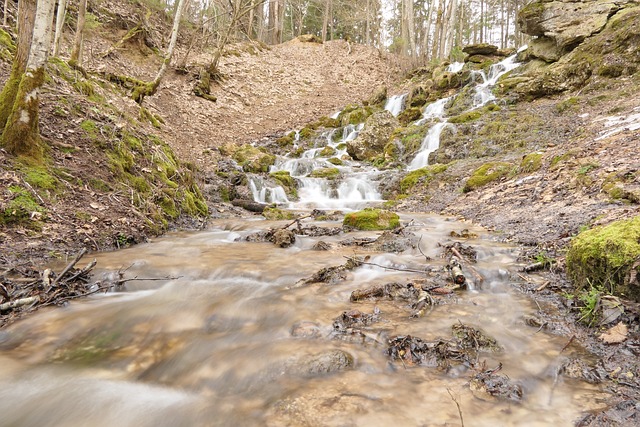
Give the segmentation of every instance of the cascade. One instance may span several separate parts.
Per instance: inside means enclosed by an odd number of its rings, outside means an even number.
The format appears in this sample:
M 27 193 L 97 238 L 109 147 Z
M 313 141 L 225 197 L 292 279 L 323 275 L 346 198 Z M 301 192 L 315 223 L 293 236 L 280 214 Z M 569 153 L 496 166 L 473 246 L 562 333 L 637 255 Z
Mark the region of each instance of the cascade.
M 492 65 L 489 69 L 488 75 L 483 72 L 482 70 L 473 72 L 474 76 L 480 75 L 482 82 L 476 86 L 476 93 L 474 97 L 474 101 L 473 108 L 479 108 L 485 105 L 489 102 L 496 99 L 494 94 L 493 96 L 492 89 L 500 77 L 510 71 L 516 68 L 520 65 L 516 60 L 516 55 L 514 54 L 497 63 Z
M 447 71 L 452 73 L 456 73 L 462 70 L 463 66 L 464 66 L 464 62 L 453 62 L 447 67 Z
M 366 202 L 381 201 L 381 196 L 377 189 L 377 185 L 373 181 L 379 171 L 375 168 L 368 166 L 360 166 L 359 170 L 354 169 L 355 163 L 343 159 L 347 156 L 346 142 L 356 139 L 364 124 L 350 124 L 344 127 L 339 138 L 334 138 L 337 130 L 325 131 L 318 139 L 316 146 L 305 151 L 297 158 L 292 158 L 279 156 L 274 165 L 270 168 L 270 172 L 286 171 L 298 182 L 298 192 L 299 200 L 295 202 L 289 201 L 282 186 L 271 186 L 258 177 L 252 177 L 250 181 L 251 190 L 255 201 L 266 203 L 279 203 L 290 209 L 303 208 L 318 208 L 345 209 L 358 208 Z M 334 179 L 330 179 L 311 176 L 313 171 L 324 168 L 335 168 L 340 172 L 340 176 Z M 335 152 L 330 156 L 325 156 L 321 153 L 328 147 L 332 148 Z M 342 165 L 335 165 L 328 160 L 333 157 L 342 159 Z
M 385 104 L 384 109 L 392 113 L 392 115 L 397 116 L 403 111 L 404 107 L 404 102 L 407 96 L 407 93 L 399 95 L 395 95 L 388 99 Z

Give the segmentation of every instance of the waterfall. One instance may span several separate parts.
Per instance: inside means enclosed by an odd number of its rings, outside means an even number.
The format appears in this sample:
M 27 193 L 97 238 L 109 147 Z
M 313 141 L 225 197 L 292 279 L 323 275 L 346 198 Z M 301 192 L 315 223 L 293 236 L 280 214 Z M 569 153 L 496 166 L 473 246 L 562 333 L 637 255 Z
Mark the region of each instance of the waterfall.
M 488 75 L 487 75 L 482 71 L 475 72 L 482 77 L 482 83 L 476 86 L 476 93 L 474 97 L 473 109 L 478 108 L 483 106 L 495 99 L 495 95 L 493 95 L 492 90 L 500 77 L 510 71 L 518 67 L 520 63 L 516 62 L 516 55 L 514 54 L 495 64 L 491 65 Z
M 462 62 L 453 62 L 447 67 L 447 71 L 452 73 L 456 73 L 462 70 L 464 63 Z
M 437 123 L 430 128 L 422 143 L 420 150 L 408 167 L 408 171 L 419 169 L 428 165 L 428 156 L 439 148 L 441 132 L 448 123 L 445 121 L 443 122 Z
M 284 190 L 281 186 L 270 187 L 266 185 L 262 178 L 258 176 L 254 176 L 249 179 L 249 187 L 255 202 L 266 203 L 287 204 L 289 201 Z
M 407 96 L 406 92 L 405 94 L 399 95 L 395 95 L 388 99 L 384 107 L 385 110 L 389 111 L 392 115 L 397 116 L 403 111 L 404 107 L 404 102 Z

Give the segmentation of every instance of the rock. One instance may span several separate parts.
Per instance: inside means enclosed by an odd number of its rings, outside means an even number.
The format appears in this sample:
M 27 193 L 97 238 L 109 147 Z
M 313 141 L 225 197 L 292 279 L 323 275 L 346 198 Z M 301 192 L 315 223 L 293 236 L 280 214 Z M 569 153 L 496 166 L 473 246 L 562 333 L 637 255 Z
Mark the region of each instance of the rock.
M 291 329 L 291 336 L 298 338 L 315 338 L 319 337 L 320 333 L 320 325 L 314 322 L 310 321 L 299 321 L 294 324 Z
M 331 245 L 323 241 L 319 241 L 310 249 L 317 251 L 326 251 L 331 249 Z
M 269 167 L 275 163 L 275 156 L 266 152 L 266 150 L 262 148 L 258 148 L 248 144 L 245 144 L 237 149 L 233 155 L 233 159 L 242 167 L 245 172 L 254 172 L 252 173 L 268 172 Z
M 527 51 L 531 58 L 537 58 L 549 63 L 558 61 L 563 54 L 563 49 L 559 46 L 557 44 L 555 40 L 549 37 L 543 36 L 533 39 Z
M 578 290 L 590 287 L 608 289 L 612 294 L 636 301 L 640 301 L 640 238 L 640 215 L 630 219 L 613 222 L 603 227 L 597 227 L 578 234 L 572 241 L 566 257 L 567 272 Z
M 354 160 L 370 160 L 377 156 L 382 154 L 385 146 L 389 140 L 395 128 L 399 126 L 399 121 L 389 111 L 383 111 L 372 114 L 365 122 L 365 126 L 356 139 L 347 142 L 347 152 Z
M 517 19 L 521 31 L 532 36 L 544 36 L 555 42 L 559 50 L 570 51 L 586 38 L 601 31 L 607 22 L 608 17 L 619 9 L 620 2 L 596 0 L 562 1 L 537 0 L 527 5 L 520 10 Z
M 379 86 L 376 90 L 368 99 L 365 103 L 365 105 L 375 106 L 384 104 L 387 98 L 388 94 L 387 87 L 385 86 Z
M 501 367 L 494 370 L 480 373 L 475 376 L 470 382 L 470 388 L 474 396 L 481 400 L 492 400 L 499 399 L 515 401 L 521 401 L 523 396 L 523 391 L 521 386 L 509 379 L 509 377 L 503 374 L 498 374 L 494 372 Z
M 370 208 L 366 208 L 366 209 L 345 215 L 343 222 L 343 226 L 353 228 L 360 230 L 388 230 L 393 229 L 399 226 L 399 216 L 395 213 L 387 210 Z
M 344 371 L 353 368 L 354 364 L 354 359 L 352 355 L 342 350 L 333 350 L 313 355 L 307 355 L 288 363 L 286 370 L 287 374 L 297 376 L 315 376 L 321 374 L 327 374 Z
M 282 248 L 286 248 L 292 245 L 296 241 L 295 235 L 293 232 L 287 229 L 278 229 L 273 235 L 273 240 L 274 245 Z
M 479 43 L 477 44 L 473 44 L 463 47 L 462 51 L 470 56 L 477 55 L 493 55 L 497 54 L 498 50 L 497 46 L 486 43 Z

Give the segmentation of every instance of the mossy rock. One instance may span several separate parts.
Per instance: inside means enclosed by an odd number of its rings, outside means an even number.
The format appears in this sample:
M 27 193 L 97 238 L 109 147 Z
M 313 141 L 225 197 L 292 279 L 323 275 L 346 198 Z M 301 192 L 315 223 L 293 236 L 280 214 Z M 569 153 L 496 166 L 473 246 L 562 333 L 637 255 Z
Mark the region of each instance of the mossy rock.
M 284 210 L 278 208 L 266 207 L 262 213 L 263 216 L 268 220 L 290 220 L 295 219 L 295 214 L 292 212 Z
M 518 173 L 533 173 L 541 168 L 542 160 L 542 153 L 536 153 L 531 153 L 523 157 L 518 169 Z
M 576 108 L 579 102 L 579 99 L 575 97 L 571 97 L 559 103 L 557 103 L 555 108 L 558 113 L 563 113 L 566 111 L 571 110 Z
M 368 106 L 364 107 L 352 104 L 346 107 L 342 111 L 339 115 L 338 119 L 343 127 L 349 124 L 353 125 L 363 123 L 373 112 L 372 108 Z
M 469 192 L 486 185 L 489 183 L 499 179 L 509 174 L 513 168 L 513 164 L 502 162 L 491 162 L 483 165 L 474 171 L 463 187 L 463 192 Z
M 313 170 L 309 176 L 313 178 L 320 178 L 329 179 L 329 180 L 338 178 L 340 175 L 340 171 L 336 168 L 321 168 Z
M 269 154 L 263 148 L 259 148 L 246 144 L 237 149 L 232 158 L 242 167 L 245 172 L 259 173 L 262 172 L 268 172 L 269 167 L 275 163 L 276 155 Z
M 336 149 L 330 146 L 326 146 L 326 147 L 319 151 L 318 155 L 322 157 L 330 157 L 336 154 Z
M 428 185 L 435 176 L 447 170 L 448 165 L 439 164 L 435 164 L 409 172 L 404 176 L 400 182 L 400 189 L 401 193 L 405 194 L 413 188 L 417 184 L 420 182 L 424 185 Z
M 288 171 L 278 171 L 270 173 L 270 177 L 273 178 L 284 190 L 288 197 L 297 198 L 298 196 L 297 189 L 298 185 L 296 179 L 292 177 Z
M 607 292 L 640 302 L 640 215 L 631 219 L 618 221 L 579 233 L 572 241 L 566 257 L 566 262 L 568 274 L 578 290 L 594 288 L 603 289 Z
M 330 163 L 337 166 L 340 166 L 344 164 L 344 162 L 340 159 L 336 157 L 333 157 L 326 160 Z
M 341 124 L 340 120 L 332 118 L 326 116 L 322 116 L 315 124 L 317 127 L 332 128 L 337 128 L 341 126 Z
M 296 135 L 296 132 L 293 132 L 293 131 L 288 134 L 277 139 L 276 138 L 276 143 L 281 147 L 283 147 L 292 146 L 294 143 Z
M 400 113 L 397 118 L 402 126 L 406 126 L 410 123 L 419 119 L 422 117 L 422 112 L 420 108 L 416 107 L 409 107 Z
M 399 216 L 395 213 L 387 210 L 370 208 L 365 208 L 367 209 L 346 214 L 343 221 L 343 226 L 353 228 L 360 230 L 388 230 L 396 228 L 400 225 Z
M 449 121 L 450 123 L 457 124 L 465 123 L 477 120 L 482 116 L 482 112 L 478 110 L 472 110 L 450 118 Z

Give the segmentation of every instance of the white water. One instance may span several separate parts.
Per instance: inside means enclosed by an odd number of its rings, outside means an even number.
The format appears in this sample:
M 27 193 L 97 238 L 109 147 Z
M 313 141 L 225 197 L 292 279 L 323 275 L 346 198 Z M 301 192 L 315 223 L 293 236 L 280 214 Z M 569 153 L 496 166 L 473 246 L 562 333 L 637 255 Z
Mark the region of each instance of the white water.
M 439 148 L 441 131 L 449 124 L 445 121 L 436 124 L 430 128 L 422 143 L 420 150 L 407 169 L 410 171 L 422 168 L 428 165 L 428 156 Z
M 328 209 L 358 209 L 368 203 L 383 200 L 374 181 L 379 171 L 371 166 L 360 166 L 354 163 L 348 159 L 345 143 L 355 139 L 363 128 L 364 124 L 350 125 L 343 127 L 342 134 L 338 140 L 334 142 L 335 130 L 325 132 L 319 139 L 317 146 L 303 152 L 299 158 L 278 157 L 275 164 L 271 168 L 269 172 L 286 171 L 298 182 L 298 192 L 299 200 L 294 202 L 287 198 L 284 189 L 280 186 L 270 185 L 257 177 L 251 178 L 250 184 L 254 200 L 263 203 L 278 203 L 289 209 L 323 208 Z M 316 170 L 325 168 L 337 168 L 340 172 L 340 176 L 334 180 L 309 176 Z M 335 153 L 328 157 L 322 156 L 321 152 L 328 146 L 334 149 Z M 342 159 L 343 164 L 339 166 L 329 163 L 330 158 Z M 357 170 L 353 166 L 359 166 Z
M 456 73 L 462 70 L 464 63 L 462 62 L 453 62 L 447 67 L 447 71 L 449 72 Z
M 488 76 L 482 70 L 474 72 L 475 75 L 479 75 L 483 82 L 476 86 L 476 94 L 474 98 L 474 103 L 473 108 L 479 108 L 496 99 L 492 92 L 492 89 L 495 85 L 500 77 L 512 70 L 518 67 L 520 63 L 516 62 L 516 55 L 512 55 L 497 63 L 492 65 L 491 65 Z
M 402 112 L 404 108 L 404 104 L 407 94 L 403 94 L 399 95 L 395 95 L 388 99 L 385 105 L 384 109 L 392 113 L 392 115 L 397 116 Z

